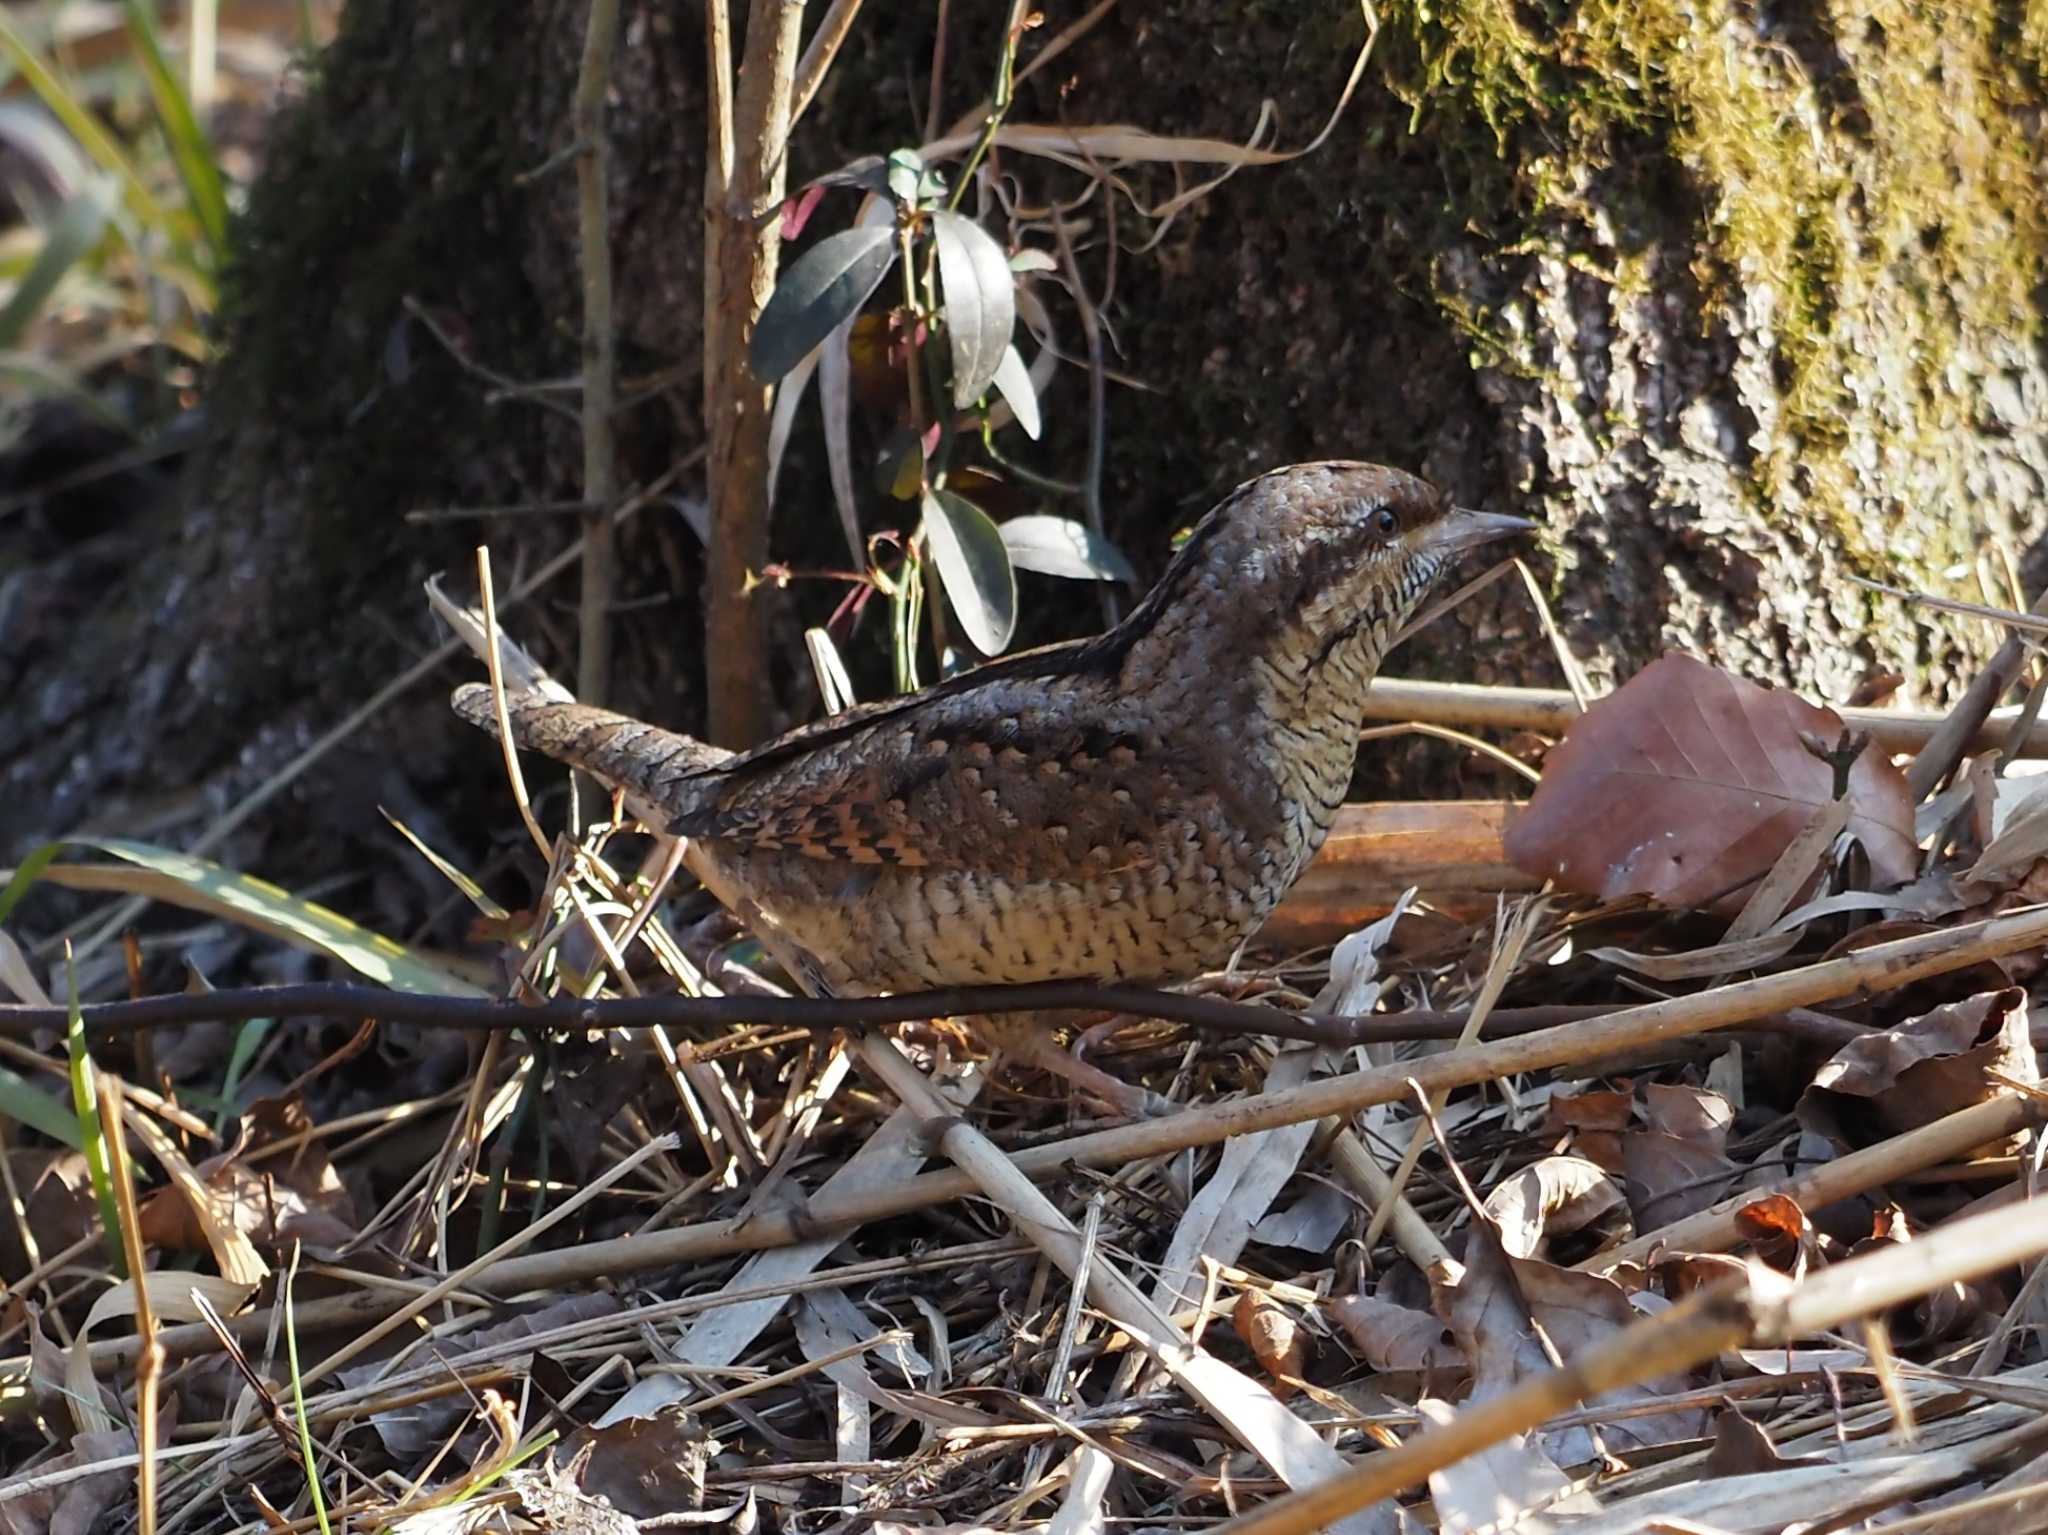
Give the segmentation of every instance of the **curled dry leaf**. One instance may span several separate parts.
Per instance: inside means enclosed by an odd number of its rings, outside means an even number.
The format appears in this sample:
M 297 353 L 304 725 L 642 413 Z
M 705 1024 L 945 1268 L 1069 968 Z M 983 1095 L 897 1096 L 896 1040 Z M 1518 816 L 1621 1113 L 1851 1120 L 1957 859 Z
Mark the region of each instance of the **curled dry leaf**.
M 1624 1203 L 1623 1194 L 1601 1166 L 1585 1158 L 1559 1155 L 1541 1158 L 1495 1188 L 1485 1200 L 1485 1211 L 1500 1227 L 1503 1242 L 1514 1257 L 1536 1255 L 1548 1239 L 1582 1230 Z
M 1297 1379 L 1301 1376 L 1306 1355 L 1307 1340 L 1295 1316 L 1284 1307 L 1259 1291 L 1248 1289 L 1241 1294 L 1232 1312 L 1233 1328 L 1263 1369 L 1271 1376 L 1285 1380 Z
M 1803 1275 L 1810 1261 L 1818 1255 L 1818 1238 L 1801 1207 L 1790 1197 L 1779 1192 L 1754 1201 L 1738 1210 L 1735 1218 L 1746 1243 L 1773 1267 L 1796 1278 Z
M 1853 1103 L 1867 1102 L 1887 1134 L 1910 1130 L 2011 1090 L 1999 1083 L 2000 1076 L 2028 1084 L 2039 1082 L 2037 1058 L 2031 1044 L 2026 991 L 2010 986 L 1943 1006 L 1847 1045 L 1822 1066 L 1798 1105 L 1801 1121 L 1824 1131 L 1835 1128 Z
M 1527 808 L 1509 823 L 1504 841 L 1509 861 L 1533 876 L 1607 899 L 1642 893 L 1670 906 L 1740 910 L 1748 883 L 1765 875 L 1819 806 L 1833 799 L 1833 769 L 1810 753 L 1802 738 L 1834 744 L 1844 731 L 1839 715 L 1784 691 L 1762 688 L 1687 656 L 1671 653 L 1576 719 L 1545 763 L 1541 785 Z M 1874 879 L 1889 886 L 1913 878 L 1916 861 L 1912 810 L 1903 776 L 1879 754 L 1866 748 L 1848 774 L 1849 829 L 1868 850 Z
M 307 1138 L 287 1155 L 258 1159 L 254 1154 L 277 1142 L 300 1135 L 313 1128 L 300 1097 L 259 1099 L 243 1116 L 241 1141 L 232 1149 L 199 1165 L 195 1172 L 207 1195 L 208 1219 L 222 1219 L 261 1248 L 282 1254 L 296 1241 L 313 1250 L 338 1249 L 356 1236 L 359 1228 L 352 1199 L 320 1141 Z M 141 1207 L 144 1240 L 174 1251 L 201 1251 L 210 1247 L 209 1230 L 198 1203 L 171 1187 L 153 1193 Z

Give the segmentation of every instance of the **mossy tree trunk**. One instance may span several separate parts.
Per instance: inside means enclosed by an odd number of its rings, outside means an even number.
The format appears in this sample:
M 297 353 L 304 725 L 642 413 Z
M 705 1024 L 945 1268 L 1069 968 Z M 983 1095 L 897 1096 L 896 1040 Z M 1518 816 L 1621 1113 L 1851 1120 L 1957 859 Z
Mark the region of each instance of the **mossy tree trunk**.
M 2048 457 L 2040 123 L 2048 27 L 2012 6 L 1582 2 L 1402 4 L 1391 4 L 1368 82 L 1326 146 L 1281 168 L 1241 171 L 1137 253 L 1128 211 L 1110 320 L 1120 369 L 1147 387 L 1111 389 L 1105 494 L 1110 532 L 1148 575 L 1210 498 L 1260 467 L 1315 455 L 1377 457 L 1433 476 L 1468 501 L 1543 517 L 1560 553 L 1544 574 L 1568 641 L 1598 680 L 1614 680 L 1673 644 L 1829 699 L 1892 667 L 1920 702 L 1944 698 L 1990 646 L 1982 626 L 1918 615 L 1853 583 L 1856 574 L 1975 596 L 2009 551 L 2033 587 Z M 574 499 L 581 445 L 562 393 L 506 394 L 501 381 L 561 381 L 577 359 L 576 190 L 562 163 L 584 8 L 551 0 L 472 8 L 351 0 L 340 37 L 287 112 L 241 227 L 225 358 L 208 405 L 219 438 L 175 501 L 81 542 L 17 525 L 1 550 L 16 598 L 0 607 L 0 688 L 18 703 L 0 723 L 0 841 L 12 846 L 89 822 L 179 839 L 361 700 L 431 639 L 414 582 L 487 536 L 503 568 L 558 549 L 574 518 L 409 524 L 408 510 Z M 622 485 L 644 484 L 702 445 L 704 42 L 695 8 L 625 3 L 609 110 Z M 1245 138 L 1269 95 L 1297 143 L 1334 100 L 1363 23 L 1341 3 L 1241 6 L 1131 3 L 1023 89 L 1016 116 Z M 275 874 L 319 866 L 380 829 L 378 802 L 426 825 L 496 800 L 454 793 L 495 768 L 443 719 L 442 687 L 427 684 L 390 708 L 227 854 Z M 620 616 L 613 692 L 621 707 L 699 726 L 702 551 L 685 517 L 664 503 L 621 530 L 619 597 L 658 603 Z M 869 7 L 798 135 L 790 182 L 917 138 L 936 7 Z M 1554 684 L 1558 675 L 1522 595 L 1501 587 L 1406 654 L 1405 669 L 1469 680 Z M 800 436 L 784 478 L 771 552 L 796 566 L 842 558 L 819 453 Z M 843 590 L 803 582 L 769 596 L 784 718 L 813 709 L 795 631 L 831 611 Z M 953 5 L 945 110 L 977 100 L 994 70 L 1002 6 Z M 1071 478 L 1085 457 L 1086 377 L 1062 370 L 1033 463 Z M 1027 639 L 1079 631 L 1094 604 L 1026 575 Z M 512 625 L 560 655 L 574 633 L 572 581 Z M 1395 750 L 1375 766 L 1408 783 L 1446 763 Z M 1023 57 L 1079 12 L 1053 6 Z

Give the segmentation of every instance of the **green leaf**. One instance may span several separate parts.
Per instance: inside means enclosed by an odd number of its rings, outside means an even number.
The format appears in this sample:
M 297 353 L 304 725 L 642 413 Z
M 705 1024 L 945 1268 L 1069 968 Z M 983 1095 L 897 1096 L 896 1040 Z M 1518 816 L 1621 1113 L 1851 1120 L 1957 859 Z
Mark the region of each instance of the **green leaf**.
M 949 490 L 930 491 L 922 498 L 926 537 L 943 586 L 967 637 L 984 655 L 1001 654 L 1014 633 L 1017 605 L 1015 572 L 998 526 L 980 508 Z
M 37 256 L 0 315 L 0 349 L 12 349 L 71 267 L 97 246 L 117 202 L 117 189 L 111 178 L 98 177 L 66 201 L 51 222 Z
M 40 877 L 65 888 L 110 891 L 143 896 L 216 916 L 330 956 L 371 980 L 399 990 L 439 995 L 480 996 L 482 990 L 411 949 L 273 885 L 188 854 L 121 839 L 75 838 L 60 844 L 93 848 L 134 865 L 48 865 L 44 849 L 30 855 L 9 885 L 9 895 L 40 858 L 46 860 Z
M 244 1021 L 237 1031 L 224 1076 L 214 1123 L 216 1131 L 224 1131 L 235 1110 L 243 1078 L 250 1064 L 254 1061 L 263 1042 L 274 1028 L 277 1020 L 269 1018 L 257 1018 Z
M 964 408 L 980 398 L 992 382 L 1014 329 L 1016 308 L 1013 275 L 1001 246 L 977 224 L 962 214 L 941 210 L 931 214 L 944 302 L 945 321 L 952 350 L 954 406 Z
M 1014 345 L 1006 345 L 993 376 L 993 385 L 1009 407 L 1028 438 L 1035 441 L 1041 436 L 1042 424 L 1037 396 L 1028 370 Z
M 942 175 L 927 163 L 918 149 L 905 148 L 892 152 L 886 159 L 886 176 L 887 190 L 900 205 L 912 208 L 926 208 L 934 205 L 945 196 L 946 184 Z
M 33 851 L 12 874 L 6 886 L 0 889 L 0 924 L 4 924 L 29 887 L 39 878 L 61 850 L 62 843 L 51 843 Z
M 121 1225 L 113 1188 L 105 1135 L 110 1128 L 113 1134 L 124 1134 L 122 1126 L 105 1127 L 100 1120 L 94 1064 L 87 1044 L 78 994 L 76 968 L 66 944 L 68 1022 L 66 1040 L 75 1119 L 82 1150 L 101 1215 L 109 1264 L 118 1278 L 129 1278 L 120 1236 Z
M 225 255 L 228 213 L 225 189 L 213 147 L 198 120 L 184 87 L 171 70 L 162 51 L 153 6 L 144 0 L 125 0 L 130 36 L 148 84 L 157 114 L 192 209 L 198 219 L 206 244 L 217 262 Z
M 13 1070 L 0 1065 L 0 1115 L 32 1128 L 76 1150 L 82 1149 L 83 1140 L 78 1120 L 66 1112 L 56 1099 Z
M 1013 565 L 1038 573 L 1072 579 L 1134 581 L 1135 572 L 1120 550 L 1082 522 L 1056 516 L 1035 514 L 1012 518 L 1001 524 L 1000 533 Z
M 1021 274 L 1057 271 L 1057 262 L 1051 254 L 1041 249 L 1027 247 L 1020 249 L 1009 257 L 1009 265 L 1013 273 Z
M 886 179 L 888 190 L 901 203 L 914 206 L 925 174 L 925 164 L 921 155 L 915 149 L 899 149 L 888 156 L 886 162 Z
M 789 372 L 838 325 L 856 314 L 887 275 L 897 256 L 895 230 L 887 225 L 857 227 L 828 236 L 806 251 L 782 276 L 758 320 L 748 352 L 753 371 L 763 383 L 772 383 Z
M 484 917 L 498 921 L 506 919 L 510 914 L 462 870 L 438 853 L 386 808 L 380 805 L 378 809 L 388 822 L 412 847 L 465 896 Z

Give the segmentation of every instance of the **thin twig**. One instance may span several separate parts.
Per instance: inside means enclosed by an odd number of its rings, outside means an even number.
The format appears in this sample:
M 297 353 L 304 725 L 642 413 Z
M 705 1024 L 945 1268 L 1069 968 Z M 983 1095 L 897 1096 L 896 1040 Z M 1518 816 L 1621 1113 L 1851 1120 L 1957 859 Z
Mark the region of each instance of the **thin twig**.
M 540 827 L 531 806 L 511 728 L 499 645 L 491 567 L 488 550 L 480 545 L 476 551 L 477 575 L 486 639 L 486 657 L 493 708 L 502 755 L 515 805 L 544 863 L 552 863 L 554 856 L 553 846 Z
M 1055 216 L 1054 228 L 1070 291 L 1081 320 L 1088 356 L 1090 414 L 1087 465 L 1083 476 L 1084 512 L 1089 527 L 1100 536 L 1105 536 L 1101 491 L 1106 444 L 1106 391 L 1100 319 L 1089 296 L 1064 219 Z M 1104 624 L 1113 627 L 1119 615 L 1113 583 L 1097 583 Z
M 554 1210 L 464 1266 L 448 1274 L 430 1288 L 409 1299 L 384 1320 L 348 1341 L 318 1364 L 304 1372 L 303 1380 L 318 1380 L 336 1370 L 464 1284 L 535 1241 L 582 1206 L 603 1193 L 651 1157 L 674 1149 L 678 1143 L 673 1133 L 658 1137 L 603 1173 Z
M 609 153 L 604 110 L 617 31 L 618 0 L 591 0 L 572 113 L 572 132 L 582 148 L 577 160 L 580 270 L 583 302 L 581 423 L 583 444 L 583 498 L 591 507 L 583 513 L 584 550 L 579 614 L 578 697 L 586 705 L 599 706 L 608 698 L 610 675 L 610 610 L 614 580 L 613 524 L 604 511 L 616 498 L 617 472 L 613 433 L 613 411 L 616 382 L 608 192 Z
M 1415 1061 L 1397 1063 L 1037 1145 L 1013 1154 L 1010 1161 L 1029 1177 L 1048 1178 L 1077 1167 L 1119 1166 L 1302 1121 L 1347 1114 L 1406 1096 L 1411 1080 L 1430 1090 L 1469 1085 L 1523 1072 L 1577 1064 L 1635 1046 L 1690 1037 L 1833 998 L 1889 990 L 2048 942 L 2048 912 L 2036 910 L 1881 943 L 1845 956 L 1693 996 L 1660 1001 L 1529 1037 L 1497 1040 Z M 814 1197 L 801 1209 L 761 1208 L 742 1221 L 717 1221 L 584 1244 L 579 1248 L 508 1258 L 492 1270 L 493 1289 L 506 1294 L 704 1261 L 710 1257 L 787 1245 L 976 1194 L 977 1183 L 956 1170 L 927 1172 L 859 1195 Z M 355 1324 L 384 1313 L 393 1303 L 388 1295 L 347 1296 L 321 1324 Z M 211 1344 L 204 1329 L 175 1328 L 162 1339 L 173 1357 Z M 92 1346 L 96 1369 L 132 1358 L 133 1339 L 115 1339 Z M 261 1324 L 244 1317 L 233 1326 L 254 1330 Z
M 1918 1242 L 1892 1246 L 1840 1263 L 1796 1284 L 1757 1264 L 1732 1284 L 1696 1294 L 1662 1315 L 1637 1323 L 1588 1348 L 1565 1368 L 1548 1372 L 1484 1402 L 1468 1404 L 1449 1423 L 1423 1431 L 1394 1449 L 1382 1451 L 1339 1479 L 1281 1498 L 1214 1528 L 1214 1535 L 1301 1535 L 1399 1494 L 1437 1471 L 1545 1422 L 1557 1412 L 1605 1392 L 1690 1369 L 1741 1343 L 1768 1345 L 1794 1342 L 1932 1291 L 1998 1270 L 2048 1249 L 2048 1205 L 2033 1203 L 2016 1212 L 1994 1212 L 1953 1222 Z
M 713 80 L 712 153 L 706 188 L 702 388 L 709 433 L 705 665 L 710 740 L 733 747 L 750 746 L 765 733 L 770 718 L 764 597 L 756 579 L 768 556 L 767 450 L 772 418 L 772 391 L 754 374 L 748 354 L 750 332 L 775 287 L 782 238 L 780 221 L 771 216 L 784 195 L 793 90 L 806 8 L 802 0 L 753 0 L 741 66 L 731 85 L 731 44 L 722 3 L 706 28 Z
M 960 987 L 876 997 L 818 998 L 761 995 L 685 996 L 594 999 L 559 997 L 533 1002 L 399 992 L 365 984 L 338 982 L 242 987 L 80 1005 L 87 1032 L 102 1035 L 196 1021 L 339 1016 L 479 1032 L 515 1030 L 613 1031 L 740 1024 L 827 1029 L 917 1021 L 954 1016 L 1073 1009 L 1151 1017 L 1224 1034 L 1268 1035 L 1341 1048 L 1362 1044 L 1457 1038 L 1468 1015 L 1465 1010 L 1396 1012 L 1368 1017 L 1295 1013 L 1264 1005 L 1129 986 L 1058 982 Z M 1497 1035 L 1521 1034 L 1615 1013 L 1623 1003 L 1498 1009 L 1490 1026 Z M 67 1019 L 66 1008 L 0 1003 L 0 1037 L 23 1036 Z
M 1703 1210 L 1652 1230 L 1577 1265 L 1588 1272 L 1607 1273 L 1624 1266 L 1649 1262 L 1660 1252 L 1712 1253 L 1731 1250 L 1747 1239 L 1739 1214 L 1753 1204 L 1774 1197 L 1787 1198 L 1804 1210 L 1816 1211 L 1922 1169 L 1951 1160 L 1975 1149 L 2048 1121 L 2048 1107 L 2022 1094 L 2008 1093 L 1775 1182 L 1751 1186 Z
M 806 47 L 796 72 L 790 118 L 792 128 L 810 105 L 859 12 L 863 0 L 833 0 Z M 723 10 L 723 0 L 712 0 L 715 8 Z M 728 80 L 727 93 L 729 102 L 730 88 Z
M 1975 744 L 1999 699 L 2011 688 L 2024 666 L 2029 650 L 2018 635 L 2009 635 L 1973 680 L 1907 771 L 1909 800 L 1916 805 L 1940 788 L 1967 750 L 1982 749 Z M 2048 607 L 2048 589 L 2033 604 L 2037 612 Z M 2017 742 L 2009 755 L 2019 754 Z
M 1492 957 L 1456 1047 L 1465 1048 L 1475 1043 L 1503 990 L 1518 968 L 1535 929 L 1547 908 L 1541 898 L 1515 904 L 1511 914 L 1497 918 Z M 1448 1096 L 1448 1089 L 1440 1089 L 1425 1097 L 1426 1115 L 1415 1125 L 1407 1148 L 1389 1179 L 1393 1195 L 1402 1195 L 1429 1137 L 1429 1119 L 1440 1112 Z M 1363 1242 L 1367 1250 L 1378 1244 L 1396 1207 L 1390 1198 L 1376 1209 Z
M 467 647 L 461 639 L 443 641 L 388 683 L 215 821 L 186 851 L 200 857 L 212 851 L 339 744 L 358 738 L 364 724 Z M 548 560 L 514 588 L 500 608 L 507 612 L 582 558 L 584 545 L 580 536 L 576 543 Z M 609 516 L 614 527 L 664 495 L 678 477 L 703 459 L 702 448 L 685 456 Z M 76 947 L 81 959 L 123 931 L 149 904 L 145 897 L 121 901 Z

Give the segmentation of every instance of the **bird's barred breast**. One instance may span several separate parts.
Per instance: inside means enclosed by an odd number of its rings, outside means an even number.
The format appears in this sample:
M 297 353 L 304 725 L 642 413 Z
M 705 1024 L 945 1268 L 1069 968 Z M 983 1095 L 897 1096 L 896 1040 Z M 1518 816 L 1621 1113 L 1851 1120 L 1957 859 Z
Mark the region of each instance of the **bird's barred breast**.
M 1298 857 L 1287 843 L 1253 845 L 1234 835 L 1191 834 L 1175 845 L 1153 848 L 1125 865 L 1075 871 L 1072 878 L 1019 880 L 979 870 L 831 864 L 798 855 L 748 852 L 730 865 L 781 940 L 803 951 L 816 973 L 838 994 L 855 995 L 949 986 L 1059 980 L 1177 982 L 1222 965 L 1265 918 L 1298 871 Z

